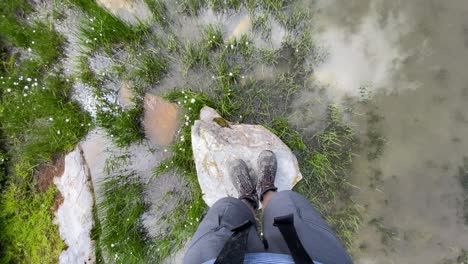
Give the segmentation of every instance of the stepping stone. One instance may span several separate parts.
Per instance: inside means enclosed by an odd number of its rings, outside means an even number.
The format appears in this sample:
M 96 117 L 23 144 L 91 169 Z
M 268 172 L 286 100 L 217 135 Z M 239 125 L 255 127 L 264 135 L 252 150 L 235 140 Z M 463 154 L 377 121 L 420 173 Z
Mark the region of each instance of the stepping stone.
M 200 113 L 200 120 L 195 121 L 191 131 L 192 145 L 198 178 L 203 194 L 204 201 L 210 206 L 214 204 L 218 199 L 229 196 L 237 198 L 239 194 L 233 185 L 228 174 L 228 162 L 233 159 L 240 159 L 244 160 L 249 168 L 251 176 L 256 179 L 258 174 L 257 162 L 257 158 L 261 151 L 266 150 L 271 150 L 276 154 L 278 162 L 278 169 L 275 184 L 279 191 L 292 189 L 294 185 L 302 179 L 302 175 L 299 169 L 298 163 L 296 158 L 287 145 L 282 142 L 278 137 L 262 126 L 258 125 L 239 124 L 219 125 L 219 121 L 220 115 L 213 109 L 205 106 Z

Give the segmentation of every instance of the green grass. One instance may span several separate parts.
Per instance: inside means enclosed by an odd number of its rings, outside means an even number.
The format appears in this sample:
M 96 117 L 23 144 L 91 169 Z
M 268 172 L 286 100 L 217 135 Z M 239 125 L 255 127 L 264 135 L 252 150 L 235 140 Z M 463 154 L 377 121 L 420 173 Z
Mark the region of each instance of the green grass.
M 223 36 L 221 30 L 218 26 L 213 25 L 209 24 L 211 25 L 206 26 L 203 31 L 203 38 L 202 42 L 206 45 L 207 45 L 210 50 L 215 50 L 222 46 L 224 41 Z
M 150 254 L 148 245 L 144 239 L 145 235 L 142 230 L 140 218 L 146 209 L 142 196 L 143 187 L 134 173 L 119 175 L 107 176 L 102 186 L 103 190 L 103 197 L 102 202 L 98 204 L 98 209 L 102 218 L 100 222 L 99 245 L 99 249 L 106 253 L 107 261 L 113 263 L 148 263 Z M 115 174 L 115 171 L 110 172 Z
M 165 45 L 170 53 L 176 53 L 180 51 L 181 47 L 180 41 L 177 38 L 174 34 L 169 34 L 165 41 Z
M 271 31 L 271 27 L 270 23 L 268 19 L 269 14 L 265 12 L 261 12 L 260 14 L 254 16 L 252 22 L 252 26 L 253 30 L 261 33 L 263 37 L 269 38 Z
M 105 129 L 108 134 L 112 138 L 114 143 L 119 147 L 123 147 L 135 142 L 141 141 L 144 136 L 143 128 L 141 126 L 141 116 L 144 108 L 139 103 L 136 107 L 129 109 L 125 109 L 117 104 L 113 104 L 106 108 L 107 110 L 98 110 L 96 120 L 97 124 Z
M 205 45 L 192 43 L 193 42 L 187 42 L 185 46 L 185 50 L 183 52 L 181 60 L 184 65 L 186 69 L 185 68 L 186 71 L 198 65 L 205 65 L 205 66 L 209 64 L 209 52 Z
M 262 62 L 268 65 L 274 65 L 278 64 L 279 55 L 279 51 L 274 49 L 260 49 L 261 58 Z
M 136 77 L 143 81 L 147 85 L 153 85 L 158 83 L 161 79 L 167 72 L 168 68 L 168 61 L 161 55 L 154 51 L 146 51 L 140 58 L 140 64 L 131 77 Z
M 55 31 L 50 23 L 45 23 L 41 21 L 34 21 L 32 24 L 26 23 L 26 17 L 34 10 L 26 0 L 6 0 L 0 2 L 0 37 L 6 42 L 13 46 L 24 48 L 28 53 L 38 55 L 42 64 L 50 64 L 56 61 L 61 54 L 61 44 L 64 38 Z M 50 49 L 51 45 L 54 49 Z
M 209 0 L 209 4 L 212 9 L 218 12 L 224 12 L 229 10 L 229 9 L 233 10 L 237 10 L 236 11 L 240 9 L 242 2 L 243 1 L 237 0 Z
M 91 120 L 89 116 L 83 113 L 78 105 L 70 101 L 70 84 L 55 75 L 47 75 L 40 71 L 39 65 L 29 61 L 27 64 L 16 68 L 16 72 L 10 75 L 11 79 L 5 85 L 1 85 L 1 91 L 0 117 L 1 129 L 5 136 L 8 153 L 11 157 L 6 164 L 10 169 L 6 177 L 7 181 L 1 199 L 0 212 L 2 234 L 0 240 L 5 246 L 4 256 L 0 257 L 1 261 L 30 261 L 34 263 L 43 263 L 56 262 L 58 255 L 63 248 L 63 243 L 58 235 L 57 228 L 52 222 L 53 216 L 51 209 L 56 188 L 51 188 L 44 193 L 38 191 L 33 178 L 34 168 L 41 164 L 49 162 L 56 154 L 71 150 L 90 127 Z
M 103 48 L 110 51 L 113 46 L 120 44 L 124 44 L 132 46 L 138 46 L 141 42 L 146 32 L 146 27 L 143 25 L 131 26 L 112 14 L 92 0 L 67 0 L 72 4 L 81 9 L 87 16 L 82 22 L 80 29 L 82 45 L 89 48 L 90 52 L 99 48 Z
M 0 2 L 0 38 L 2 42 L 2 62 L 0 94 L 1 166 L 3 184 L 0 196 L 0 263 L 56 263 L 64 245 L 58 233 L 58 227 L 53 224 L 53 206 L 56 190 L 54 186 L 44 191 L 39 191 L 34 175 L 37 167 L 50 162 L 56 156 L 72 149 L 78 141 L 90 128 L 91 118 L 81 110 L 79 106 L 70 100 L 71 92 L 71 82 L 63 77 L 61 68 L 54 65 L 61 56 L 63 38 L 55 31 L 50 23 L 33 21 L 29 22 L 25 19 L 34 9 L 25 1 L 6 1 Z M 25 60 L 19 54 L 11 53 L 13 47 L 25 48 L 31 59 Z
M 14 178 L 14 182 L 9 182 L 6 189 L 2 195 L 2 202 L 0 206 L 0 240 L 4 247 L 0 255 L 0 263 L 57 263 L 59 255 L 65 246 L 58 233 L 58 226 L 52 224 L 54 215 L 51 211 L 54 197 L 56 191 L 53 187 L 43 193 L 35 191 L 34 184 L 31 180 L 32 171 L 32 164 L 22 161 L 15 163 L 12 173 Z
M 77 66 L 78 72 L 78 77 L 83 83 L 88 85 L 92 87 L 99 87 L 101 83 L 94 72 L 90 69 L 89 61 L 88 57 L 83 55 L 78 58 L 78 62 Z
M 206 5 L 206 0 L 183 0 L 179 1 L 179 6 L 181 9 L 185 14 L 194 16 L 198 15 L 199 11 Z
M 167 14 L 167 8 L 163 0 L 146 0 L 145 1 L 152 12 L 155 21 L 162 27 L 167 27 L 169 22 L 170 22 L 169 19 L 166 14 Z

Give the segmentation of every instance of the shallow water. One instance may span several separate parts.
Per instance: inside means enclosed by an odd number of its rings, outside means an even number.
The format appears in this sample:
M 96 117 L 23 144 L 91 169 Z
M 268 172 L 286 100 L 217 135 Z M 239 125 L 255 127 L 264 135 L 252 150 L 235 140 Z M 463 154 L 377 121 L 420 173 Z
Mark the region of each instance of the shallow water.
M 316 41 L 329 53 L 324 63 L 316 68 L 315 80 L 326 86 L 330 98 L 339 101 L 347 97 L 362 99 L 360 87 L 366 87 L 365 92 L 371 98 L 369 102 L 358 107 L 357 112 L 364 115 L 353 119 L 362 141 L 367 141 L 367 126 L 378 132 L 388 140 L 381 156 L 374 160 L 369 160 L 365 148 L 354 160 L 353 182 L 355 186 L 354 198 L 361 207 L 364 214 L 363 226 L 357 235 L 354 252 L 356 263 L 439 263 L 444 260 L 456 258 L 462 249 L 468 249 L 468 227 L 464 225 L 463 212 L 463 192 L 459 179 L 459 167 L 463 165 L 463 157 L 468 156 L 468 76 L 466 71 L 468 60 L 468 3 L 462 0 L 442 1 L 417 0 L 411 1 L 357 1 L 338 0 L 334 1 L 318 1 L 315 5 L 317 26 L 314 32 Z M 366 121 L 366 111 L 383 118 L 376 124 L 369 125 Z

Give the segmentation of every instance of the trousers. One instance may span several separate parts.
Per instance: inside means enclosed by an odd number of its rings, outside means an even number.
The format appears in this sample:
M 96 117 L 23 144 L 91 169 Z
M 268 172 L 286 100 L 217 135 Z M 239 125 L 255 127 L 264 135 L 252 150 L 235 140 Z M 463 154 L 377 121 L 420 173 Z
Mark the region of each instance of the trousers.
M 293 191 L 281 191 L 272 197 L 264 210 L 262 223 L 264 243 L 259 237 L 256 224 L 250 226 L 247 242 L 247 253 L 267 252 L 291 255 L 285 240 L 277 227 L 273 226 L 274 218 L 294 213 L 294 226 L 304 248 L 313 260 L 326 264 L 343 264 L 352 263 L 351 258 L 326 222 L 305 197 Z M 226 241 L 233 235 L 231 229 L 249 220 L 255 223 L 255 218 L 252 212 L 241 200 L 231 197 L 227 197 L 219 200 L 211 207 L 199 226 L 190 243 L 183 260 L 183 264 L 200 264 L 217 258 Z

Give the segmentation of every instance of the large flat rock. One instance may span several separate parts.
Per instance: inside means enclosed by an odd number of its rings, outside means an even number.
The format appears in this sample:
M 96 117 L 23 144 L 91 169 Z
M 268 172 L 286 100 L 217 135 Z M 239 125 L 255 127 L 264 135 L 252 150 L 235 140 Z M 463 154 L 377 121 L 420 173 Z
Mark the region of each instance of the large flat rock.
M 59 225 L 60 235 L 66 244 L 68 248 L 62 252 L 59 258 L 59 263 L 64 264 L 72 264 L 95 263 L 94 241 L 91 238 L 91 231 L 94 223 L 92 210 L 94 201 L 93 202 L 92 186 L 87 172 L 87 168 L 83 161 L 79 147 L 65 156 L 65 169 L 63 175 L 53 180 L 64 199 L 62 205 L 57 209 L 55 222 Z
M 200 120 L 195 121 L 192 131 L 192 145 L 199 183 L 203 192 L 203 198 L 209 207 L 219 199 L 227 196 L 238 197 L 238 193 L 231 182 L 228 172 L 227 163 L 233 159 L 241 159 L 246 162 L 250 170 L 251 175 L 256 178 L 258 174 L 257 162 L 257 158 L 260 152 L 267 149 L 272 151 L 276 154 L 278 161 L 278 169 L 275 184 L 279 190 L 289 190 L 298 182 L 302 179 L 297 160 L 287 145 L 282 142 L 278 137 L 262 126 L 256 125 L 238 124 L 230 124 L 229 127 L 224 127 L 218 124 L 214 119 L 220 116 L 216 111 L 208 107 L 204 107 L 201 112 L 200 116 Z

